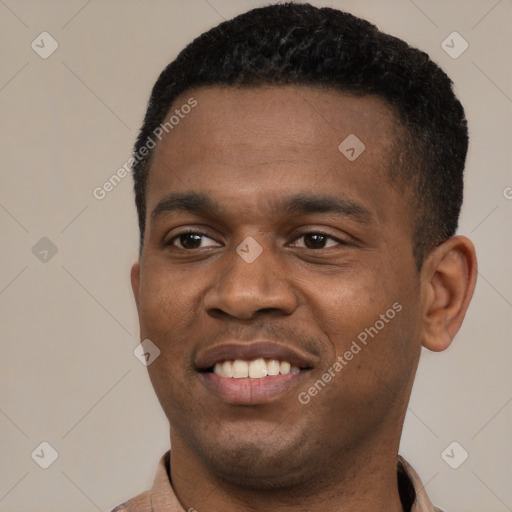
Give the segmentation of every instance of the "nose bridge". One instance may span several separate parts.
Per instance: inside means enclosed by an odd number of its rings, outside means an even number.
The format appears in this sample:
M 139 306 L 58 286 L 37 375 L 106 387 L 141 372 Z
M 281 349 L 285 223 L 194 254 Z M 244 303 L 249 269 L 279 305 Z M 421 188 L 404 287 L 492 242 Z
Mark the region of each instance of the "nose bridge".
M 296 298 L 288 283 L 283 279 L 283 272 L 279 270 L 279 260 L 268 246 L 263 246 L 252 237 L 248 237 L 239 244 L 229 257 L 222 262 L 222 268 L 215 286 L 205 297 L 205 307 L 209 310 L 220 310 L 232 316 L 242 318 L 249 318 L 259 311 L 264 310 L 278 310 L 285 314 L 290 314 L 296 306 Z

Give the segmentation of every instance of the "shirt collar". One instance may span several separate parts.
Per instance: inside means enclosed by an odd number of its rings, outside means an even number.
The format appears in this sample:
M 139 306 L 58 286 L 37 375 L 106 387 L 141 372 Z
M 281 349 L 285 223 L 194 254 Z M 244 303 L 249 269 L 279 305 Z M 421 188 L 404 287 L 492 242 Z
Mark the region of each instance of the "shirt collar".
M 403 457 L 399 456 L 399 464 L 401 464 L 404 469 L 414 488 L 415 494 L 415 500 L 411 510 L 411 512 L 444 512 L 433 505 L 427 495 L 424 487 L 419 476 L 408 462 Z

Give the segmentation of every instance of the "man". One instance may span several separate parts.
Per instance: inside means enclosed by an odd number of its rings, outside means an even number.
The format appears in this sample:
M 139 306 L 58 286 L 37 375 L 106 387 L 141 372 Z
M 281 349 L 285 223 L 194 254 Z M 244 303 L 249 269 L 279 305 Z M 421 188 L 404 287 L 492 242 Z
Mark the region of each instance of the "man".
M 171 451 L 161 459 L 152 489 L 115 508 L 116 512 L 221 511 L 427 512 L 435 511 L 413 469 L 398 454 L 401 431 L 422 346 L 433 351 L 446 350 L 460 327 L 476 283 L 476 256 L 471 241 L 455 234 L 462 199 L 464 166 L 468 140 L 463 108 L 453 94 L 451 80 L 424 54 L 351 14 L 304 4 L 283 4 L 254 9 L 197 37 L 162 73 L 154 87 L 132 161 L 141 238 L 140 255 L 131 276 L 150 379 L 170 423 Z

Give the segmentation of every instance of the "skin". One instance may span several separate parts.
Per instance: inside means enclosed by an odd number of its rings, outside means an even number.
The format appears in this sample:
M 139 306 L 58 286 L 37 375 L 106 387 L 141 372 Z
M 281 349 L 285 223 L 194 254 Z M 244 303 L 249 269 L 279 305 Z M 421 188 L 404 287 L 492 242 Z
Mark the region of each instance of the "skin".
M 475 286 L 476 260 L 473 244 L 465 237 L 454 236 L 429 254 L 419 273 L 414 262 L 412 240 L 413 204 L 389 181 L 387 168 L 398 145 L 396 116 L 383 100 L 369 96 L 359 97 L 317 88 L 287 86 L 245 89 L 211 87 L 187 92 L 174 102 L 178 107 L 193 96 L 199 104 L 156 147 L 148 181 L 145 238 L 140 261 L 132 267 L 132 285 L 140 319 L 141 339 L 150 338 L 162 353 L 147 369 L 156 393 L 170 422 L 172 485 L 184 509 L 236 511 L 299 511 L 317 509 L 328 511 L 401 511 L 396 474 L 397 455 L 404 417 L 422 346 L 437 351 L 447 349 L 460 326 Z M 309 356 L 313 364 L 288 391 L 261 404 L 247 405 L 232 404 L 208 389 L 194 364 L 204 349 L 234 338 L 246 342 L 263 338 L 296 348 Z M 396 302 L 403 307 L 307 405 L 299 403 L 298 394 L 309 389 L 348 350 L 358 335 L 377 321 Z M 284 212 L 276 208 L 279 200 L 299 193 L 352 201 L 367 212 L 362 217 L 334 212 Z M 151 215 L 159 203 L 170 193 L 200 193 L 215 201 L 219 209 L 197 212 L 177 210 Z M 349 161 L 337 147 L 350 134 L 356 134 L 367 148 L 355 161 Z M 264 250 L 256 260 L 248 264 L 235 250 L 250 235 Z M 198 239 L 182 234 L 189 229 L 205 234 Z

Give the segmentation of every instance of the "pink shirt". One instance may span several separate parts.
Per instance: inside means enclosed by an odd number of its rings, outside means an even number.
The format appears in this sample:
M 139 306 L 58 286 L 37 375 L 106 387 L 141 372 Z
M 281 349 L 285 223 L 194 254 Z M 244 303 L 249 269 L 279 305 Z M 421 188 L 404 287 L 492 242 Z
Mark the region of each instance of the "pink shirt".
M 183 508 L 178 501 L 168 477 L 169 471 L 170 450 L 160 459 L 152 487 L 150 490 L 144 492 L 124 503 L 114 508 L 111 512 L 185 512 Z M 400 456 L 399 461 L 402 465 L 413 486 L 416 493 L 416 499 L 410 512 L 443 512 L 442 510 L 433 506 L 426 493 L 419 477 L 411 466 Z

